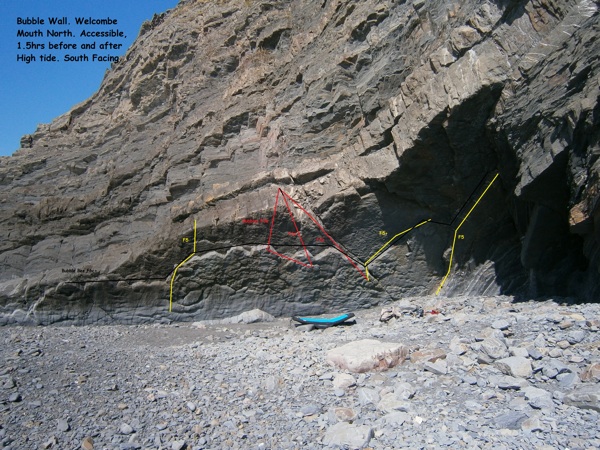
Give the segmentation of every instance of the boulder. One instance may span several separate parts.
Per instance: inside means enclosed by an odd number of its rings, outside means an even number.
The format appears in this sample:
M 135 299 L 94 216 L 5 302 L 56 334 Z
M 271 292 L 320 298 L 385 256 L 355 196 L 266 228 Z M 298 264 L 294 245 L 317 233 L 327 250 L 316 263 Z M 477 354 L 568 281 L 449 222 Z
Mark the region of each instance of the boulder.
M 367 340 L 354 341 L 333 349 L 327 352 L 327 361 L 339 369 L 357 373 L 361 373 L 376 370 L 386 370 L 397 365 L 402 363 L 406 358 L 408 354 L 408 348 L 399 343 L 382 342 L 375 340 L 365 339 Z
M 580 376 L 581 381 L 588 382 L 600 382 L 600 362 L 594 362 L 587 366 L 582 372 Z
M 591 385 L 587 384 L 575 389 L 567 394 L 563 399 L 563 403 L 583 409 L 591 409 L 600 412 L 600 384 L 593 384 Z
M 518 378 L 528 378 L 532 376 L 532 368 L 531 363 L 529 359 L 522 357 L 514 356 L 512 357 L 504 358 L 496 361 L 495 364 L 498 369 L 505 374 Z

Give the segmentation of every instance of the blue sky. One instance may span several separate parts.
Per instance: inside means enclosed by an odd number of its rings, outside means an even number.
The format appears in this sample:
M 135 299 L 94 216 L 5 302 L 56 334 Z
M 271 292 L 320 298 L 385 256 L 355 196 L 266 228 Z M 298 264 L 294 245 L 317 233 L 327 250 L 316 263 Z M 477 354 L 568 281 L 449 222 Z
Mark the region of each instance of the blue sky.
M 90 97 L 98 88 L 106 70 L 111 66 L 109 62 L 92 61 L 92 54 L 122 56 L 134 41 L 143 22 L 152 18 L 153 14 L 165 11 L 176 6 L 179 0 L 105 0 L 97 1 L 75 0 L 0 0 L 0 156 L 9 155 L 19 148 L 19 142 L 22 135 L 34 132 L 38 124 L 51 122 L 54 118 L 66 112 L 74 105 Z M 90 31 L 122 30 L 127 38 L 81 38 L 80 33 L 83 29 Z M 117 19 L 117 25 L 105 26 L 94 26 L 76 25 L 75 17 L 99 19 Z M 63 56 L 68 53 L 75 56 L 85 52 L 89 56 L 90 62 L 63 62 Z M 49 50 L 49 42 L 56 44 L 60 42 L 77 44 L 77 49 L 65 51 Z M 42 25 L 17 25 L 17 18 L 41 18 L 46 22 Z M 47 29 L 59 31 L 70 30 L 76 37 L 46 37 Z M 30 31 L 42 30 L 45 37 L 16 37 L 19 29 Z M 70 25 L 48 25 L 48 18 L 66 16 Z M 28 64 L 17 61 L 17 54 L 36 55 L 36 61 Z M 107 41 L 124 45 L 119 49 L 100 50 L 99 45 Z M 81 50 L 79 45 L 96 41 L 96 50 Z M 41 55 L 54 54 L 58 62 L 41 62 Z M 27 41 L 44 45 L 44 49 L 25 49 Z

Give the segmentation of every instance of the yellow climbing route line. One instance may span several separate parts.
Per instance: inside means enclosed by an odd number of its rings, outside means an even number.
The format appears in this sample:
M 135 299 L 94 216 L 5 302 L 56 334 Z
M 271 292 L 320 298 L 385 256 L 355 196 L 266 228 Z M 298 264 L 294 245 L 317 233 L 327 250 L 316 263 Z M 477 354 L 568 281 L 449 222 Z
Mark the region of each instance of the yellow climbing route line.
M 193 254 L 197 253 L 196 252 L 196 220 L 194 220 L 194 231 L 193 240 L 194 238 L 193 245 Z
M 194 220 L 194 237 L 193 252 L 189 256 L 176 266 L 176 268 L 174 269 L 170 284 L 170 293 L 169 312 L 172 312 L 173 290 L 174 282 L 178 269 L 182 266 L 194 256 L 196 252 L 196 220 Z
M 447 279 L 451 271 L 452 264 L 453 260 L 453 255 L 458 234 L 458 232 L 461 227 L 478 204 L 488 191 L 497 178 L 498 178 L 499 174 L 496 174 L 483 192 L 468 212 L 455 230 L 452 244 L 451 251 L 448 268 L 447 272 L 441 282 L 436 292 L 438 296 Z
M 390 239 L 377 251 L 366 261 L 363 265 L 366 271 L 367 281 L 370 281 L 369 277 L 368 266 L 374 259 L 388 248 L 392 243 L 395 240 L 399 237 L 431 221 L 431 218 L 417 224 L 412 227 L 401 232 L 395 235 Z

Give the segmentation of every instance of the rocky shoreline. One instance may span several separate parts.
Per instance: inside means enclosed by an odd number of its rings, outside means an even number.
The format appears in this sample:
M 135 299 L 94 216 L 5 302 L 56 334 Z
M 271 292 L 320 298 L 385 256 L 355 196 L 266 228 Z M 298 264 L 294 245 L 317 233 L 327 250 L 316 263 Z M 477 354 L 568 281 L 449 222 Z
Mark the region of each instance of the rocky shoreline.
M 600 304 L 572 304 L 556 300 L 516 302 L 509 297 L 470 297 L 452 298 L 420 297 L 394 303 L 399 316 L 384 323 L 379 320 L 381 309 L 358 311 L 356 325 L 317 330 L 292 327 L 288 319 L 256 324 L 197 324 L 181 323 L 131 326 L 37 327 L 12 326 L 0 328 L 2 362 L 0 401 L 0 442 L 3 449 L 246 449 L 395 448 L 591 449 L 600 447 Z M 407 355 L 402 363 L 388 370 L 357 373 L 329 364 L 328 355 L 336 348 L 364 339 L 401 344 Z M 409 313 L 416 306 L 423 308 L 423 315 Z

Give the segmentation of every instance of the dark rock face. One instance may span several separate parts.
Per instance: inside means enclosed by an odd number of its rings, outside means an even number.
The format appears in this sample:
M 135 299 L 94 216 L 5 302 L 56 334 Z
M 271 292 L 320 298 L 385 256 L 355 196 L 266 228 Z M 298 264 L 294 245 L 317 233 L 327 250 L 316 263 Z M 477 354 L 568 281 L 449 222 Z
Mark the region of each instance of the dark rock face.
M 135 322 L 168 319 L 213 319 L 257 308 L 276 315 L 313 313 L 370 306 L 403 297 L 436 292 L 452 261 L 452 268 L 440 291 L 445 294 L 561 295 L 596 300 L 600 294 L 599 138 L 598 4 L 589 0 L 356 2 L 327 0 L 319 3 L 305 1 L 183 2 L 145 27 L 125 58 L 108 72 L 97 94 L 28 137 L 14 156 L 0 159 L 0 305 L 2 322 L 77 323 Z

